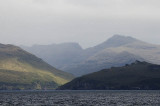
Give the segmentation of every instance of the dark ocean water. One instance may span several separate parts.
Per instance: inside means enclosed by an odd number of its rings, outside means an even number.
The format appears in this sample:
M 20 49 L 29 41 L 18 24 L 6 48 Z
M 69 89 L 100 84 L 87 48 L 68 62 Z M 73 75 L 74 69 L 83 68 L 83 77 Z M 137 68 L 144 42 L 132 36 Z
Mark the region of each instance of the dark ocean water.
M 0 91 L 0 106 L 160 106 L 160 91 Z

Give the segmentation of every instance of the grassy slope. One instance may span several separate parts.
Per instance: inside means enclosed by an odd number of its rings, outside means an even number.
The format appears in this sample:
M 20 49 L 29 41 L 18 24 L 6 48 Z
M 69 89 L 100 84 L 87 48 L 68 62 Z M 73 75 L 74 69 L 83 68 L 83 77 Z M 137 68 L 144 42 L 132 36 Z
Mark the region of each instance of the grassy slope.
M 97 72 L 80 77 L 60 87 L 60 89 L 160 89 L 160 66 L 151 64 L 144 62 L 140 62 L 136 63 L 122 67 L 107 69 Z
M 0 89 L 4 89 L 7 86 L 6 90 L 7 89 L 41 89 L 46 87 L 50 89 L 56 88 L 58 86 L 66 83 L 72 79 L 73 77 L 72 75 L 58 70 L 46 63 L 42 60 L 27 52 L 17 47 L 10 45 L 0 45 L 0 85 L 1 85 Z

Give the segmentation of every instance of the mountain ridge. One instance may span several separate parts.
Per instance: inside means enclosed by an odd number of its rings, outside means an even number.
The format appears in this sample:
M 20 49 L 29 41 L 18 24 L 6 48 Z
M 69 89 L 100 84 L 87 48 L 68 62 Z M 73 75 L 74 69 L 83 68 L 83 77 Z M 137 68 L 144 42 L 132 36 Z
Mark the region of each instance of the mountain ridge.
M 88 74 L 88 72 L 93 72 L 101 70 L 99 69 L 95 69 L 100 66 L 103 66 L 99 68 L 108 68 L 114 66 L 120 66 L 127 64 L 128 63 L 118 64 L 120 62 L 116 62 L 117 64 L 115 65 L 115 62 L 112 55 L 113 53 L 113 55 L 116 53 L 117 55 L 122 53 L 123 52 L 127 52 L 131 55 L 135 55 L 133 57 L 136 57 L 137 60 L 142 60 L 156 64 L 160 64 L 160 46 L 158 45 L 150 44 L 132 37 L 120 35 L 114 35 L 114 36 L 105 41 L 100 44 L 99 44 L 96 46 L 85 49 L 76 48 L 78 49 L 67 48 L 62 52 L 63 51 L 58 52 L 58 55 L 57 55 L 49 49 L 47 51 L 51 53 L 49 54 L 43 54 L 48 56 L 49 60 L 46 60 L 48 63 L 66 72 L 69 72 L 77 76 L 82 76 L 80 75 Z M 126 59 L 123 55 L 124 58 L 121 58 L 121 56 L 118 56 L 119 60 L 127 60 L 126 62 L 133 59 L 132 58 L 132 56 L 126 56 Z M 61 47 L 55 48 L 54 51 L 58 51 L 60 49 L 64 47 L 62 45 Z M 44 59 L 45 61 L 45 56 L 39 55 L 35 53 L 34 54 Z M 100 61 L 105 61 L 104 64 L 100 64 L 99 60 Z M 93 62 L 89 62 L 87 61 L 92 61 L 94 58 L 94 65 Z M 82 73 L 81 71 L 85 72 L 83 74 L 79 74 L 77 73 Z M 34 52 L 31 50 L 27 50 L 32 53 Z M 107 55 L 110 52 L 111 55 Z M 92 67 L 88 67 L 86 66 L 91 66 L 92 64 Z M 111 60 L 112 57 L 112 62 Z M 133 62 L 136 60 L 132 61 Z

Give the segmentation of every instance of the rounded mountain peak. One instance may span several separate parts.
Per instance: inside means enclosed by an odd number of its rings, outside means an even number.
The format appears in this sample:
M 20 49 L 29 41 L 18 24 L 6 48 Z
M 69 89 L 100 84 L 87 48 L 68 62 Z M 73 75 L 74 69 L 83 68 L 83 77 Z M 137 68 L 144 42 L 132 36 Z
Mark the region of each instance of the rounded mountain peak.
M 131 43 L 135 42 L 139 41 L 138 40 L 132 37 L 128 36 L 118 35 L 114 35 L 114 36 L 110 38 L 102 44 L 105 45 L 109 47 L 115 47 L 120 46 Z
M 132 37 L 128 36 L 118 35 L 114 35 L 113 37 L 109 38 L 106 42 L 112 43 L 116 43 L 121 42 L 122 44 L 131 43 L 137 41 L 138 41 L 138 40 Z

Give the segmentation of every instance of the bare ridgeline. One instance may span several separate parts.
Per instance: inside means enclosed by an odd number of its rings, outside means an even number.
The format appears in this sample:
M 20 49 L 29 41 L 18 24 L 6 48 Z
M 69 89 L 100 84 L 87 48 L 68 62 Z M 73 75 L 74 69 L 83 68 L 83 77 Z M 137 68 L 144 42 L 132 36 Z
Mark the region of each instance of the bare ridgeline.
M 41 91 L 43 92 L 37 91 L 39 92 L 1 92 L 0 95 L 0 105 L 9 106 L 21 106 L 28 105 L 26 106 L 34 105 L 38 106 L 43 105 L 52 106 L 50 105 L 57 106 L 108 106 L 121 106 L 119 105 L 125 106 L 123 105 L 130 106 L 136 105 L 139 106 L 159 106 L 160 104 L 160 91 L 45 91 L 47 92 Z

